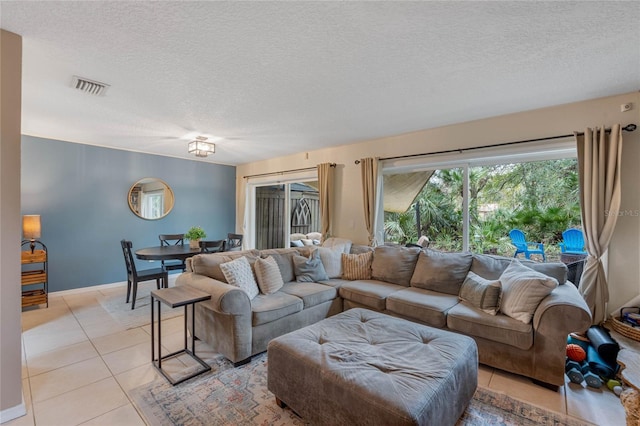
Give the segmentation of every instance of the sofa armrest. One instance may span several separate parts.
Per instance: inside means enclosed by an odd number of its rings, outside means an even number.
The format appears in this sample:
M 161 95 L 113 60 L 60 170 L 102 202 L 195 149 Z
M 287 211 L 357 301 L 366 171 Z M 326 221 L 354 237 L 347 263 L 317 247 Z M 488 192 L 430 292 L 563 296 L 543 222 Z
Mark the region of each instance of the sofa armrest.
M 249 297 L 244 291 L 237 287 L 214 279 L 209 277 L 191 272 L 187 272 L 181 274 L 176 281 L 177 286 L 189 285 L 211 295 L 211 300 L 199 303 L 218 313 L 228 315 L 246 315 L 251 313 L 251 305 Z
M 571 332 L 585 332 L 591 325 L 592 318 L 589 308 L 575 286 L 568 282 L 566 284 L 560 285 L 548 296 L 541 302 L 534 313 L 533 322 L 533 326 L 536 331 L 542 328 L 546 328 L 566 331 L 565 335 Z

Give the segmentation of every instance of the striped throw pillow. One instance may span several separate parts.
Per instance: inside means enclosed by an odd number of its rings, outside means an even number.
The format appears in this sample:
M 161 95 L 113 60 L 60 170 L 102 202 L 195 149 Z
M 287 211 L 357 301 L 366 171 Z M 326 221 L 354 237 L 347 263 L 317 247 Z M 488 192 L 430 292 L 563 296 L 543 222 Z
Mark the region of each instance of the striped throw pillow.
M 284 284 L 277 262 L 272 256 L 268 256 L 266 259 L 258 258 L 255 263 L 255 272 L 260 290 L 263 294 L 270 294 L 275 292 L 282 288 Z
M 372 275 L 371 268 L 373 257 L 373 251 L 369 251 L 361 254 L 349 254 L 343 253 L 341 254 L 342 268 L 342 279 L 349 280 L 364 280 L 371 279 Z

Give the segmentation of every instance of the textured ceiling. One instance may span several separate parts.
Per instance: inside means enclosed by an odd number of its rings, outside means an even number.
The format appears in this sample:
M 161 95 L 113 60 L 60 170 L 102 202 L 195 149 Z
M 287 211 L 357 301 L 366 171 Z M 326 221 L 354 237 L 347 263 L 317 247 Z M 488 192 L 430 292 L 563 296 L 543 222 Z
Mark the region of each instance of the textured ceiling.
M 23 134 L 192 159 L 186 151 L 187 140 L 198 134 L 221 136 L 216 154 L 202 161 L 236 164 L 435 127 L 474 119 L 640 90 L 640 2 L 142 2 L 2 1 L 0 5 L 1 28 L 23 36 Z M 91 96 L 70 88 L 74 74 L 112 85 L 104 97 Z

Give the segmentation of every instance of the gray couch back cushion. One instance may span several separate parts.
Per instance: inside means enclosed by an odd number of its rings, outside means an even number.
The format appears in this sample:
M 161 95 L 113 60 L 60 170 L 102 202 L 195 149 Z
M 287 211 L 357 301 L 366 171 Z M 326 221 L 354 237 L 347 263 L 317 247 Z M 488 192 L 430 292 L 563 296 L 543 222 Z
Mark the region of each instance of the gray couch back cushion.
M 302 252 L 299 248 L 280 248 L 278 249 L 266 249 L 260 251 L 260 257 L 264 258 L 272 256 L 278 265 L 282 278 L 285 283 L 296 280 L 293 264 L 293 256 L 303 255 L 307 257 L 310 250 L 306 250 Z
M 498 279 L 510 264 L 513 258 L 495 255 L 474 254 L 471 269 L 474 273 L 486 279 L 493 280 Z M 557 262 L 541 263 L 528 260 L 519 259 L 520 263 L 536 271 L 556 279 L 560 285 L 566 283 L 568 270 L 564 263 Z
M 441 252 L 427 249 L 420 252 L 413 275 L 410 282 L 411 286 L 453 295 L 458 295 L 460 288 L 470 269 L 473 258 L 472 253 L 453 253 Z
M 372 275 L 373 279 L 409 287 L 420 249 L 416 248 L 412 248 L 388 246 L 377 246 L 374 251 L 372 266 Z
M 246 256 L 250 264 L 253 264 L 258 256 L 259 252 L 256 250 L 248 250 L 244 251 L 199 254 L 191 258 L 191 268 L 194 273 L 206 276 L 226 283 L 227 282 L 220 268 L 220 264 L 228 262 L 242 256 Z

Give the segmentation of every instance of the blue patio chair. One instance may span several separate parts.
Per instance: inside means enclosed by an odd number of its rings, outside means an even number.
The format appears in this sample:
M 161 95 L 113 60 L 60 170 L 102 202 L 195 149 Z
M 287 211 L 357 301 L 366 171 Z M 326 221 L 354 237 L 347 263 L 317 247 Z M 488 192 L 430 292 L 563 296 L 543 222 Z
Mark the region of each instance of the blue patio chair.
M 563 242 L 559 244 L 562 253 L 581 255 L 585 255 L 589 254 L 585 250 L 585 243 L 583 233 L 580 229 L 566 229 L 562 234 L 563 238 Z
M 527 242 L 524 232 L 518 229 L 512 229 L 509 233 L 512 243 L 516 248 L 514 255 L 516 258 L 519 253 L 524 253 L 526 259 L 530 259 L 530 254 L 538 254 L 542 256 L 543 261 L 546 261 L 546 258 L 544 250 L 544 244 L 537 242 Z

